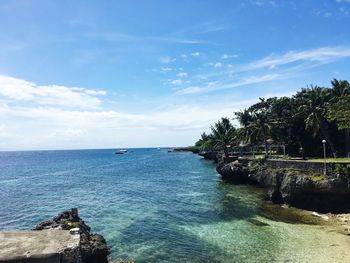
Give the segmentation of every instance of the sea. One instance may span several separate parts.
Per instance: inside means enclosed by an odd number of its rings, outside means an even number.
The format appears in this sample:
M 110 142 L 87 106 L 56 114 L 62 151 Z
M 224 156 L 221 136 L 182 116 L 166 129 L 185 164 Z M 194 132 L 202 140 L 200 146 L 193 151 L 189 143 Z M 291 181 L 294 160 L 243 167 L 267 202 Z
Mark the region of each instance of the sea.
M 60 212 L 74 207 L 78 208 L 79 214 L 92 229 L 92 232 L 102 234 L 106 239 L 111 251 L 111 258 L 133 259 L 137 262 L 350 262 L 350 238 L 341 233 L 336 227 L 307 211 L 272 204 L 265 200 L 266 190 L 253 186 L 228 184 L 222 181 L 211 161 L 203 160 L 200 156 L 186 152 L 170 152 L 166 149 L 148 148 L 150 149 L 129 149 L 126 154 L 114 154 L 117 149 L 0 152 L 0 231 L 26 229 L 32 229 L 42 221 L 52 218 Z

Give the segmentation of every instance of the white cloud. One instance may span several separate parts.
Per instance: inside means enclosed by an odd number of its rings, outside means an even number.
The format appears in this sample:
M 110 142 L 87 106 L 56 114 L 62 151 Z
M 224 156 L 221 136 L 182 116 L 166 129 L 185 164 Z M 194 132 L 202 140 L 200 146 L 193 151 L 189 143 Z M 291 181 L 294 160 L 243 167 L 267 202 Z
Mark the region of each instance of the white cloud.
M 163 67 L 162 66 L 161 71 L 166 72 L 172 71 L 172 68 L 168 67 Z
M 274 7 L 278 7 L 277 3 L 274 1 L 269 1 L 269 4 Z
M 191 56 L 195 57 L 199 57 L 200 55 L 200 53 L 198 52 L 195 52 L 191 53 Z
M 232 83 L 225 84 L 221 83 L 215 83 L 214 85 L 211 83 L 207 84 L 207 85 L 202 87 L 198 86 L 192 86 L 187 88 L 181 89 L 176 92 L 176 94 L 181 95 L 194 94 L 205 93 L 220 90 L 230 89 L 248 85 L 266 82 L 276 80 L 278 80 L 287 77 L 282 75 L 276 74 L 265 74 L 267 75 L 255 76 L 250 76 L 244 79 L 239 80 Z
M 264 2 L 262 1 L 253 1 L 254 4 L 258 6 L 260 6 L 264 5 Z
M 176 85 L 181 85 L 182 84 L 182 80 L 180 79 L 177 79 L 170 81 L 171 84 Z
M 55 85 L 46 85 L 42 86 L 28 81 L 7 76 L 0 75 L 0 97 L 8 101 L 25 102 L 34 103 L 40 105 L 49 105 L 58 107 L 79 108 L 97 108 L 101 105 L 101 101 L 98 96 L 106 95 L 106 92 L 102 90 L 94 90 L 82 88 L 70 87 Z
M 229 54 L 224 54 L 221 56 L 221 60 L 222 59 L 237 58 L 239 56 L 236 54 L 231 55 Z
M 240 65 L 236 63 L 233 67 L 231 64 L 213 63 L 208 63 L 205 65 L 218 68 L 223 68 L 218 72 L 210 71 L 195 75 L 200 82 L 216 79 L 219 83 L 216 87 L 210 86 L 204 83 L 191 82 L 197 84 L 176 91 L 175 94 L 179 95 L 205 93 L 211 92 L 217 90 L 231 89 L 242 86 L 266 82 L 276 80 L 296 78 L 307 71 L 309 71 L 313 68 L 336 61 L 341 59 L 350 57 L 350 47 L 324 47 L 300 51 L 290 51 L 280 54 L 273 54 L 249 63 Z
M 0 137 L 4 140 L 0 140 L 1 149 L 11 150 L 22 149 L 53 149 L 76 148 L 98 148 L 135 146 L 149 146 L 156 145 L 167 146 L 192 144 L 203 130 L 208 128 L 212 122 L 223 116 L 231 114 L 233 110 L 240 106 L 232 104 L 226 106 L 221 104 L 200 106 L 182 104 L 165 107 L 161 107 L 157 110 L 133 114 L 111 110 L 103 110 L 67 109 L 38 105 L 19 105 L 0 103 Z
M 250 70 L 264 68 L 268 68 L 272 66 L 284 65 L 297 62 L 303 62 L 324 63 L 328 63 L 346 57 L 350 57 L 350 48 L 344 47 L 322 47 L 322 48 L 306 50 L 304 51 L 290 51 L 284 54 L 280 55 L 272 54 L 260 60 L 255 61 L 249 64 L 246 68 L 246 70 Z
M 181 72 L 177 74 L 177 77 L 181 78 L 186 77 L 189 75 L 185 72 Z
M 167 64 L 171 63 L 176 61 L 176 58 L 173 58 L 169 56 L 164 56 L 166 57 L 162 57 L 159 59 L 160 63 Z

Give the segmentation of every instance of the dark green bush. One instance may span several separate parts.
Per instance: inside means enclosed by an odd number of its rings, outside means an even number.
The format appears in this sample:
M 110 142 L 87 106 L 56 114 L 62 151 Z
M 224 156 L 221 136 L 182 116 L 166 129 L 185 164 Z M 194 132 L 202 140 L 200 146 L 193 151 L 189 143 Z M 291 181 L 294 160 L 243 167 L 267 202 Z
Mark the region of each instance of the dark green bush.
M 347 176 L 350 177 L 350 164 L 335 164 L 335 173 L 343 176 Z

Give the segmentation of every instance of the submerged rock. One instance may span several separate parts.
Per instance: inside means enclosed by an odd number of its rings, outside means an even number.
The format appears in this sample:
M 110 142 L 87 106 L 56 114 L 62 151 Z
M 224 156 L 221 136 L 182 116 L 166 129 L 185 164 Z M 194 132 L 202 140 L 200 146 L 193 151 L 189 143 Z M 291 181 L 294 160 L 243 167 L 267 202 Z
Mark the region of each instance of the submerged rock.
M 268 226 L 270 225 L 266 223 L 253 218 L 248 219 L 246 220 L 252 224 L 257 225 L 255 226 L 265 227 L 263 226 Z
M 36 226 L 33 230 L 58 229 L 69 230 L 79 228 L 80 238 L 81 263 L 107 263 L 108 261 L 107 257 L 109 253 L 106 241 L 101 235 L 97 234 L 93 234 L 90 232 L 90 228 L 77 214 L 77 213 L 66 211 L 61 213 L 57 216 L 50 220 L 45 221 Z

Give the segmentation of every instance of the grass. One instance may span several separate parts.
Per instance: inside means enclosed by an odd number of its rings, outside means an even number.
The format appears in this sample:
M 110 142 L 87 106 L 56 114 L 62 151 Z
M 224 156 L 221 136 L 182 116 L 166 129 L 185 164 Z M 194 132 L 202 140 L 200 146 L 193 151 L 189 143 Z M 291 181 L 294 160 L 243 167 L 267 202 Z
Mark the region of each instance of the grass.
M 312 162 L 325 162 L 330 163 L 345 162 L 350 163 L 350 158 L 330 158 L 322 159 L 324 158 L 321 158 L 317 159 L 310 159 L 307 161 Z

